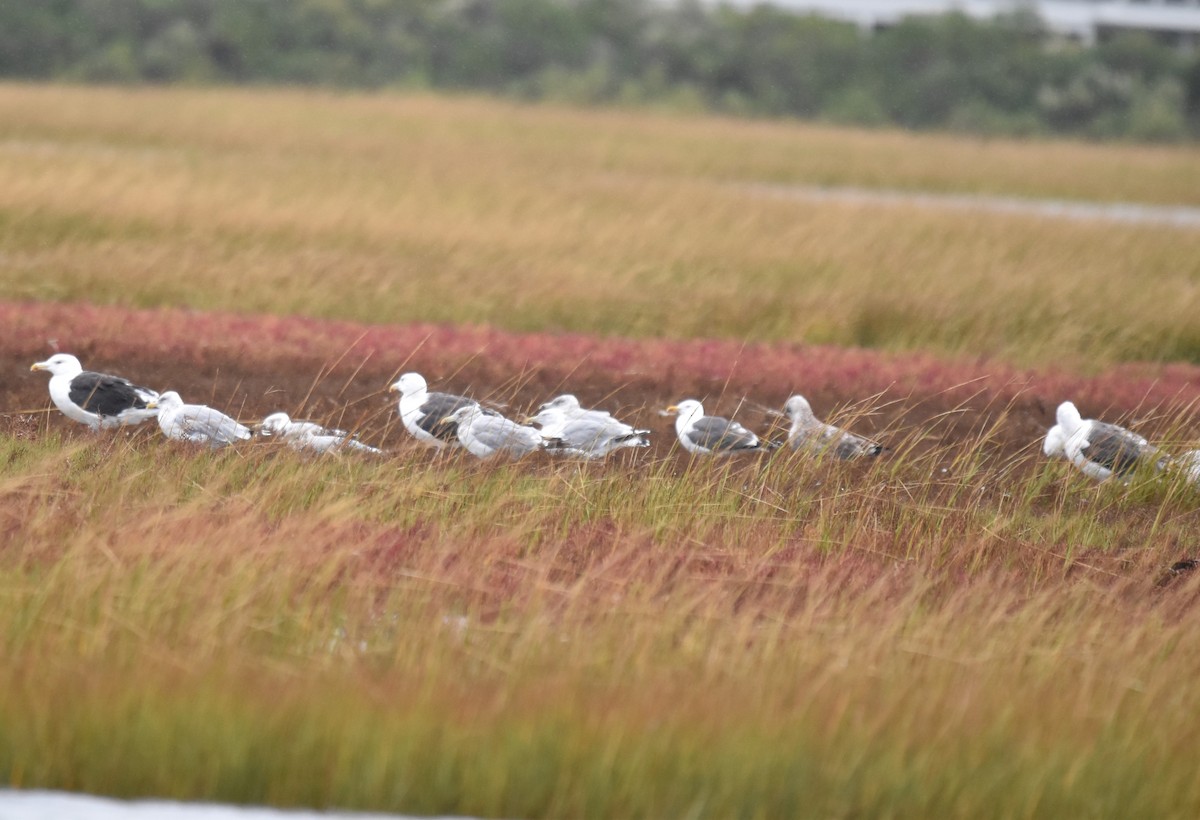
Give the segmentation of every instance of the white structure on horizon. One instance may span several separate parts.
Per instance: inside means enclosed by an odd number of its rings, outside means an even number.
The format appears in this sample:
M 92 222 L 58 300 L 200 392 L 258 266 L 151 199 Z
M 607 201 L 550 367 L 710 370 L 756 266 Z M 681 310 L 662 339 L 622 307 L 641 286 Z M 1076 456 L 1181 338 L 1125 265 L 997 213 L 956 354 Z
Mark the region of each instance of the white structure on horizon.
M 975 18 L 985 19 L 1021 10 L 1036 12 L 1051 32 L 1092 43 L 1107 33 L 1122 31 L 1141 31 L 1168 38 L 1183 45 L 1200 45 L 1200 0 L 766 0 L 777 7 L 801 13 L 810 13 L 855 23 L 866 30 L 895 25 L 904 17 L 959 12 Z M 765 0 L 733 0 L 735 5 L 756 5 Z

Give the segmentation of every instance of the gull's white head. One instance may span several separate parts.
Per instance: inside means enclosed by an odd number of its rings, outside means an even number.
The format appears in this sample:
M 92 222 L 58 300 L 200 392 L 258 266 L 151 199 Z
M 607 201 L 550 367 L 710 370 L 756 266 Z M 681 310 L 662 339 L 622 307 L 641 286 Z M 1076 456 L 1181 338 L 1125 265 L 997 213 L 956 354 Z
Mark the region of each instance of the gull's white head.
M 542 405 L 541 410 L 551 409 L 566 412 L 578 410 L 582 407 L 579 401 L 573 394 L 563 394 Z
M 273 435 L 285 435 L 291 423 L 290 417 L 285 412 L 276 412 L 264 418 L 259 426 L 260 431 L 268 436 Z
M 1057 423 L 1048 430 L 1043 443 L 1043 451 L 1046 456 L 1065 456 L 1065 451 L 1064 447 L 1067 437 L 1062 426 Z
M 1069 438 L 1079 428 L 1082 423 L 1082 416 L 1074 404 L 1069 401 L 1064 401 L 1058 407 L 1056 411 L 1056 416 L 1057 426 L 1061 427 L 1064 436 Z
M 391 392 L 399 392 L 404 396 L 411 396 L 427 391 L 427 383 L 424 377 L 419 374 L 414 372 L 404 374 L 394 383 L 389 388 Z
M 815 416 L 808 401 L 801 395 L 796 394 L 787 400 L 784 410 L 787 416 L 794 422 L 798 422 L 802 423 L 815 421 Z
M 664 412 L 669 415 L 674 413 L 685 423 L 698 416 L 702 416 L 704 411 L 701 402 L 693 399 L 686 399 L 666 408 Z
M 552 402 L 542 406 L 542 407 L 536 415 L 531 416 L 526 419 L 526 423 L 536 423 L 546 427 L 552 427 L 566 422 L 566 415 L 563 409 L 560 407 L 551 406 Z
M 478 405 L 475 404 L 462 407 L 440 420 L 441 424 L 452 422 L 461 423 L 482 413 L 482 408 Z
M 175 410 L 181 408 L 184 403 L 179 393 L 175 391 L 168 391 L 159 395 L 157 399 L 147 402 L 146 409 L 156 409 L 160 411 L 167 410 Z
M 48 371 L 54 376 L 67 376 L 72 377 L 82 372 L 82 366 L 78 358 L 71 354 L 59 353 L 41 362 L 37 362 L 30 367 L 31 371 Z

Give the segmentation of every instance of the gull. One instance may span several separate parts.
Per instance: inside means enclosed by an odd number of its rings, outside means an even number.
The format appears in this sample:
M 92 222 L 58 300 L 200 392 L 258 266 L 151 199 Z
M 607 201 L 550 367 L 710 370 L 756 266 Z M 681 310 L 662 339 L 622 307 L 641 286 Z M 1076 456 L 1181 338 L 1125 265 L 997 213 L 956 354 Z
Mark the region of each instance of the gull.
M 398 403 L 399 414 L 406 429 L 418 440 L 437 448 L 459 444 L 456 434 L 456 423 L 445 420 L 457 410 L 478 405 L 474 400 L 458 395 L 427 391 L 427 381 L 419 373 L 411 372 L 403 375 L 388 389 L 392 392 L 399 392 L 401 396 Z
M 536 428 L 519 424 L 475 404 L 460 408 L 446 417 L 441 421 L 455 424 L 457 436 L 462 446 L 478 458 L 488 458 L 498 453 L 506 454 L 513 458 L 518 458 L 540 449 L 562 447 L 560 439 L 547 438 Z
M 702 404 L 694 399 L 688 399 L 666 408 L 664 413 L 676 413 L 675 428 L 679 441 L 688 452 L 695 454 L 727 455 L 744 451 L 761 451 L 772 449 L 772 445 L 764 443 L 753 433 L 738 423 L 721 417 L 705 416 Z
M 801 395 L 793 395 L 785 404 L 784 413 L 792 422 L 787 441 L 792 450 L 803 450 L 816 455 L 828 453 L 842 460 L 877 456 L 883 449 L 882 445 L 816 419 L 808 401 Z
M 382 450 L 362 443 L 347 431 L 327 428 L 313 422 L 292 420 L 285 412 L 276 412 L 264 418 L 259 427 L 261 433 L 267 436 L 275 436 L 297 451 L 311 451 L 321 453 L 335 453 L 345 449 L 374 454 L 381 454 Z
M 136 385 L 122 377 L 83 370 L 78 358 L 71 354 L 61 353 L 31 365 L 31 371 L 50 371 L 49 394 L 56 407 L 71 420 L 87 425 L 93 430 L 108 429 L 126 425 L 135 425 L 156 417 L 156 413 L 147 403 L 158 397 L 158 392 Z
M 1048 456 L 1061 456 L 1069 460 L 1087 476 L 1102 481 L 1115 475 L 1126 483 L 1140 464 L 1151 464 L 1155 470 L 1164 470 L 1168 459 L 1159 456 L 1158 451 L 1144 438 L 1116 425 L 1091 419 L 1085 420 L 1072 402 L 1066 400 L 1056 409 L 1056 423 L 1048 431 L 1043 443 L 1043 451 Z
M 544 407 L 528 422 L 540 424 L 542 436 L 560 439 L 562 445 L 556 452 L 588 458 L 601 458 L 618 449 L 629 447 L 650 447 L 647 430 L 638 430 L 606 414 L 594 416 L 586 415 L 570 418 L 561 409 Z
M 208 445 L 213 448 L 219 448 L 251 437 L 251 430 L 230 417 L 211 407 L 184 403 L 179 393 L 169 390 L 147 405 L 157 411 L 159 425 L 164 435 L 171 439 Z

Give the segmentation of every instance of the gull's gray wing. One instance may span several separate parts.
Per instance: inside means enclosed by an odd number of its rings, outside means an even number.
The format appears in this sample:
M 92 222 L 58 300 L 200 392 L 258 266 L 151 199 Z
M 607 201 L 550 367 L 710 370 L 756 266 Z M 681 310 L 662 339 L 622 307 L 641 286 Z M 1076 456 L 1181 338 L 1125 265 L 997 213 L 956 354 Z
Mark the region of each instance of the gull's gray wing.
M 497 414 L 480 414 L 471 423 L 471 433 L 481 444 L 494 450 L 505 450 L 522 454 L 543 446 L 541 434 L 533 428 L 521 425 Z
M 738 423 L 719 417 L 706 416 L 693 423 L 686 435 L 696 445 L 712 451 L 731 451 L 756 448 L 760 445 L 757 436 Z
M 177 411 L 174 422 L 187 440 L 195 442 L 207 442 L 217 444 L 230 444 L 240 440 L 248 439 L 252 436 L 250 430 L 232 418 L 210 407 L 194 405 L 186 405 Z
M 1083 449 L 1087 459 L 1110 470 L 1116 475 L 1123 476 L 1132 473 L 1140 459 L 1154 455 L 1156 451 L 1145 439 L 1119 426 L 1097 421 L 1093 421 L 1087 436 L 1087 443 Z

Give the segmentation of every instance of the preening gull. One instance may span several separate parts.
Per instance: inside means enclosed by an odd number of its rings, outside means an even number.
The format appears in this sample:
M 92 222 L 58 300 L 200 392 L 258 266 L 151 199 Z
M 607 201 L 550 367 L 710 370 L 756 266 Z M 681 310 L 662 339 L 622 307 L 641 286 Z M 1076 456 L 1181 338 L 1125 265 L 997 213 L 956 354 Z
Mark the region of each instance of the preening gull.
M 618 449 L 628 447 L 649 447 L 648 430 L 638 430 L 606 414 L 589 415 L 586 410 L 581 416 L 570 418 L 561 409 L 543 407 L 538 414 L 530 418 L 530 422 L 540 424 L 542 435 L 561 440 L 561 448 L 555 452 L 587 458 L 600 458 Z
M 124 425 L 135 425 L 155 417 L 157 413 L 146 405 L 158 396 L 158 392 L 136 385 L 122 377 L 83 370 L 79 359 L 72 354 L 61 353 L 31 365 L 31 371 L 50 371 L 49 394 L 56 407 L 70 419 L 87 425 L 94 430 L 114 428 Z
M 1149 464 L 1159 471 L 1165 469 L 1167 462 L 1147 440 L 1119 426 L 1091 419 L 1085 420 L 1072 402 L 1066 401 L 1057 408 L 1055 425 L 1050 428 L 1043 443 L 1043 452 L 1049 456 L 1061 456 L 1067 458 L 1082 472 L 1092 478 L 1103 481 L 1114 475 L 1126 481 L 1139 466 Z
M 518 458 L 539 449 L 562 446 L 560 440 L 547 438 L 536 428 L 519 424 L 491 411 L 486 411 L 477 404 L 457 409 L 443 420 L 456 424 L 456 434 L 463 447 L 478 458 L 487 458 L 498 453 L 504 453 L 513 458 Z
M 216 448 L 251 438 L 251 430 L 218 410 L 203 405 L 185 404 L 178 392 L 168 391 L 149 403 L 148 407 L 157 408 L 159 425 L 163 433 L 170 439 L 208 445 Z
M 458 395 L 427 391 L 427 381 L 419 373 L 404 373 L 389 389 L 393 392 L 400 392 L 401 396 L 398 405 L 400 417 L 406 429 L 417 439 L 438 448 L 459 444 L 456 422 L 446 420 L 458 410 L 479 405 L 474 400 Z
M 788 444 L 794 450 L 802 450 L 818 455 L 827 453 L 843 460 L 876 456 L 883 450 L 882 445 L 816 419 L 808 401 L 802 395 L 794 395 L 786 402 L 784 412 L 792 422 L 788 437 Z
M 382 454 L 381 450 L 362 443 L 347 431 L 327 428 L 313 422 L 292 420 L 285 412 L 276 412 L 266 417 L 259 426 L 262 435 L 279 437 L 285 444 L 298 451 L 307 451 L 323 453 L 334 453 L 344 450 L 353 450 L 373 454 Z
M 695 454 L 727 455 L 737 452 L 771 449 L 770 445 L 764 443 L 753 433 L 737 422 L 718 417 L 705 416 L 702 404 L 697 400 L 688 399 L 666 408 L 665 413 L 676 413 L 675 428 L 679 441 L 688 452 Z

